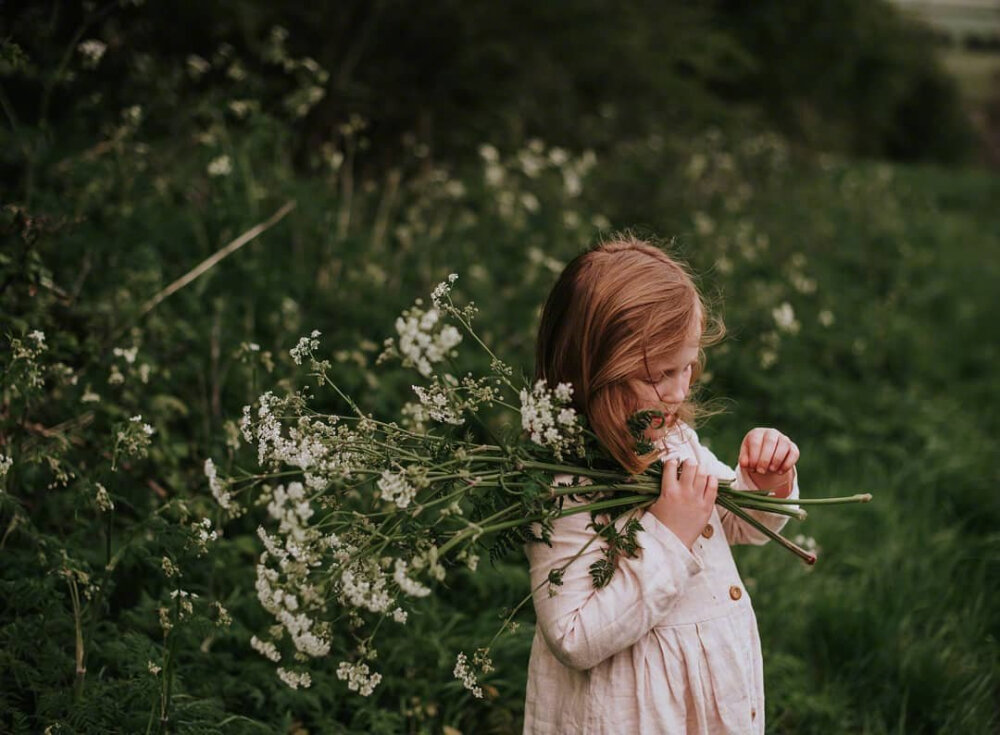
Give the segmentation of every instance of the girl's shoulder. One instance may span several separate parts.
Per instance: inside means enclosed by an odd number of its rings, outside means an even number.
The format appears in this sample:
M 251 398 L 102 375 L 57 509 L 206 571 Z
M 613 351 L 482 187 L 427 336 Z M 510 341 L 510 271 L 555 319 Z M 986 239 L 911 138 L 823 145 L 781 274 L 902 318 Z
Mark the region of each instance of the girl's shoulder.
M 684 459 L 691 455 L 696 454 L 701 445 L 698 435 L 694 428 L 680 420 L 659 440 L 661 449 L 661 459 L 665 461 L 672 458 Z

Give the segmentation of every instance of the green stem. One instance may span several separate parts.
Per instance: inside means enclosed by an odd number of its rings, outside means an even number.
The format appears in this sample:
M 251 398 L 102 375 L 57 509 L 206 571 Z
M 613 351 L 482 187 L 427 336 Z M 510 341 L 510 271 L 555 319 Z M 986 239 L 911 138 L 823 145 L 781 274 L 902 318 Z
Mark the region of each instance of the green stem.
M 809 565 L 816 563 L 816 555 L 803 549 L 771 529 L 727 499 L 720 499 L 716 502 L 747 523 L 798 556 Z
M 173 674 L 175 666 L 175 641 L 176 637 L 173 633 L 173 628 L 167 634 L 168 639 L 167 644 L 166 658 L 164 662 L 164 679 L 161 700 L 161 713 L 158 733 L 162 735 L 168 731 L 172 694 Z M 179 581 L 175 598 L 173 627 L 178 625 L 180 621 L 180 609 L 181 599 Z
M 808 514 L 805 510 L 795 507 L 790 507 L 786 505 L 773 505 L 762 502 L 754 502 L 749 499 L 734 500 L 734 504 L 743 509 L 761 511 L 791 517 L 801 521 L 806 519 Z
M 869 492 L 850 496 L 838 497 L 816 498 L 781 498 L 765 496 L 759 498 L 759 502 L 765 502 L 769 504 L 786 505 L 835 505 L 853 503 L 866 503 L 872 501 L 872 496 Z
M 636 509 L 643 508 L 655 502 L 655 498 L 640 495 L 621 498 L 572 507 L 559 513 L 553 517 L 560 518 L 584 512 L 595 512 L 611 508 L 635 504 Z M 490 533 L 528 523 L 540 521 L 552 516 L 542 514 L 481 528 L 483 534 Z

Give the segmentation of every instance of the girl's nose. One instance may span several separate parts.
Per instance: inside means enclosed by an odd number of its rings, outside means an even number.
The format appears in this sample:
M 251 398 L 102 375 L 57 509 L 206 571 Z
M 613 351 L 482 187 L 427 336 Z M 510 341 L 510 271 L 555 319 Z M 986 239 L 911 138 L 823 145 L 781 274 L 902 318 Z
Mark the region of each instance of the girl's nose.
M 664 397 L 668 402 L 678 404 L 682 403 L 686 399 L 687 393 L 687 387 L 683 381 L 679 380 L 675 380 L 670 383 L 668 387 L 667 393 Z

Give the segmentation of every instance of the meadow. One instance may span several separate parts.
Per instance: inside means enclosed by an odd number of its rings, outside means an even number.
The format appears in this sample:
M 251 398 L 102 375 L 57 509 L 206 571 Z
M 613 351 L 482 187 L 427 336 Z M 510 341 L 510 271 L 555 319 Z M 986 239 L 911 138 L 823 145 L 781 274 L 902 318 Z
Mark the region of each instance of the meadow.
M 321 352 L 343 388 L 376 417 L 398 420 L 414 374 L 374 362 L 399 313 L 453 272 L 456 298 L 476 302 L 480 335 L 528 377 L 539 308 L 562 266 L 582 249 L 623 228 L 650 237 L 690 264 L 728 334 L 708 355 L 700 396 L 721 411 L 698 429 L 719 457 L 733 461 L 742 435 L 753 426 L 776 426 L 798 442 L 803 495 L 874 494 L 872 504 L 817 510 L 795 531 L 818 546 L 819 562 L 808 568 L 773 545 L 735 550 L 755 606 L 764 649 L 769 733 L 990 733 L 1000 728 L 1000 533 L 996 284 L 1000 281 L 1000 177 L 990 170 L 868 159 L 806 148 L 762 123 L 624 135 L 592 148 L 531 136 L 515 144 L 483 138 L 469 156 L 438 161 L 416 137 L 405 137 L 387 166 L 371 166 L 372 122 L 356 115 L 303 154 L 293 126 L 317 101 L 309 91 L 322 76 L 308 61 L 285 54 L 288 92 L 272 107 L 221 86 L 166 120 L 171 95 L 107 112 L 117 96 L 92 100 L 104 123 L 97 135 L 71 120 L 32 155 L 2 210 L 0 264 L 0 560 L 0 731 L 15 732 L 519 733 L 533 620 L 529 604 L 491 651 L 496 671 L 483 681 L 484 699 L 474 699 L 451 674 L 457 652 L 483 646 L 529 590 L 524 556 L 518 549 L 473 571 L 457 568 L 414 608 L 406 625 L 385 630 L 377 664 L 383 680 L 368 697 L 349 690 L 336 668 L 355 644 L 347 629 L 333 631 L 330 656 L 313 663 L 310 688 L 289 689 L 249 641 L 271 624 L 253 589 L 263 507 L 232 518 L 215 502 L 204 467 L 208 457 L 227 473 L 255 465 L 255 453 L 239 435 L 240 412 L 263 392 L 311 391 L 316 406 L 343 409 L 289 354 L 301 337 L 321 331 Z M 230 48 L 180 65 L 165 86 L 238 64 Z

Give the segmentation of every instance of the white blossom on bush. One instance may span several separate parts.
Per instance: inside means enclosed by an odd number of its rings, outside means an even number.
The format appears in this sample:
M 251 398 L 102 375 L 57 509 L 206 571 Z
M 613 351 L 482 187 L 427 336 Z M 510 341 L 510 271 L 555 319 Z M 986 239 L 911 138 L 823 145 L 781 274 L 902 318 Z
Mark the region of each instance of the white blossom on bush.
M 251 647 L 263 656 L 275 663 L 281 661 L 281 655 L 274 643 L 269 641 L 263 641 L 255 635 L 250 640 Z
M 483 693 L 481 688 L 478 684 L 477 676 L 470 665 L 464 652 L 460 652 L 457 657 L 455 666 L 453 670 L 453 675 L 460 680 L 465 688 L 472 692 L 473 696 L 477 698 L 483 698 Z
M 786 301 L 772 310 L 772 316 L 778 328 L 790 334 L 797 334 L 800 328 L 800 324 L 795 317 L 794 310 L 790 303 Z
M 311 675 L 307 672 L 298 672 L 292 671 L 279 667 L 277 673 L 280 679 L 288 686 L 293 689 L 304 688 L 311 686 Z
M 290 350 L 290 355 L 296 365 L 301 365 L 304 358 L 310 355 L 319 348 L 319 343 L 318 338 L 322 333 L 318 330 L 313 330 L 309 337 L 301 337 L 296 346 Z
M 424 597 L 430 594 L 431 590 L 422 584 L 414 580 L 408 576 L 409 566 L 403 559 L 396 559 L 394 567 L 393 580 L 404 594 L 413 597 Z
M 442 300 L 450 293 L 452 286 L 458 278 L 458 274 L 454 273 L 448 275 L 447 281 L 440 282 L 431 293 L 431 299 L 435 308 L 442 309 Z
M 0 453 L 0 480 L 2 480 L 7 474 L 13 465 L 13 459 L 6 455 Z
M 104 42 L 96 39 L 89 39 L 82 42 L 77 46 L 77 50 L 83 59 L 83 64 L 85 68 L 91 69 L 96 68 L 105 53 L 107 46 Z
M 337 675 L 338 679 L 347 681 L 349 689 L 358 693 L 363 696 L 370 696 L 382 678 L 380 673 L 371 673 L 367 664 L 360 662 L 352 664 L 343 660 L 338 666 Z
M 210 161 L 206 169 L 207 172 L 210 177 L 217 177 L 228 176 L 232 171 L 232 163 L 229 155 L 221 155 Z
M 226 483 L 218 478 L 217 471 L 212 458 L 207 458 L 204 463 L 204 472 L 208 480 L 210 489 L 214 498 L 224 510 L 230 510 L 233 506 L 233 502 L 232 497 L 228 490 Z
M 114 504 L 106 488 L 100 483 L 95 483 L 96 488 L 95 497 L 95 501 L 99 509 L 103 512 L 108 512 L 114 510 Z

